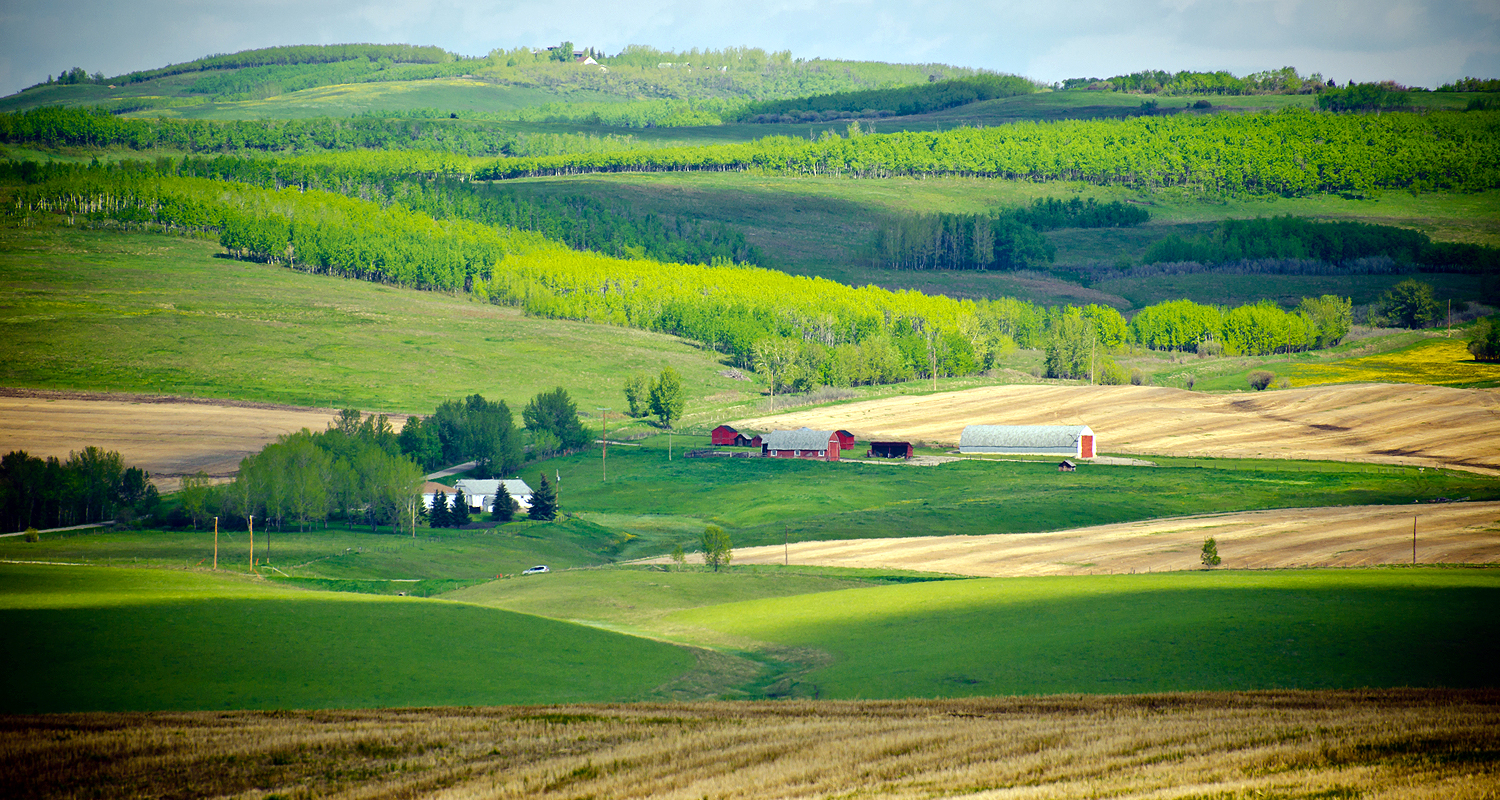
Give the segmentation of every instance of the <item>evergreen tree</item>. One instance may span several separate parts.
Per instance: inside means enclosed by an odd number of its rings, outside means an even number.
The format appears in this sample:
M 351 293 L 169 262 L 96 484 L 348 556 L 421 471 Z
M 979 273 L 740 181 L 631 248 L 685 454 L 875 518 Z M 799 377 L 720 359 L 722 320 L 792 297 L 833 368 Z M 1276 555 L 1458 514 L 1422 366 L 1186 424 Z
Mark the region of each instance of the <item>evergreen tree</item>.
M 648 380 L 645 375 L 634 374 L 625 379 L 624 392 L 628 407 L 628 415 L 633 418 L 639 418 L 647 415 L 649 392 Z
M 556 518 L 558 508 L 557 495 L 553 487 L 542 474 L 540 478 L 540 484 L 533 492 L 528 517 L 533 520 L 551 521 Z
M 492 507 L 492 520 L 498 522 L 508 522 L 513 520 L 519 508 L 517 503 L 502 484 L 496 493 Z
M 429 526 L 434 529 L 448 527 L 449 523 L 449 515 L 447 497 L 445 492 L 439 491 L 434 497 L 429 514 Z
M 459 528 L 468 524 L 470 520 L 468 500 L 461 489 L 456 489 L 449 515 L 449 527 Z

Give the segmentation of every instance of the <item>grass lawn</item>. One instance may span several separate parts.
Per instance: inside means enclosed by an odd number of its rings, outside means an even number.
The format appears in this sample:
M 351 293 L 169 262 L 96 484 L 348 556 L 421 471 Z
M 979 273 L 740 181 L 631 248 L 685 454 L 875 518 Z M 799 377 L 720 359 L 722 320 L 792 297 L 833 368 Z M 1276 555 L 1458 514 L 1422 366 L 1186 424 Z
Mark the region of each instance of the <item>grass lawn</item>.
M 1495 685 L 1494 659 L 1500 658 L 1500 625 L 1491 612 L 1500 601 L 1500 570 L 1355 570 L 1292 572 L 1230 572 L 948 581 L 749 601 L 679 612 L 666 619 L 735 641 L 824 651 L 833 662 L 807 671 L 790 690 L 795 696 L 843 699 L 1071 693 L 1135 693 L 1168 690 L 1228 690 L 1284 688 L 1479 687 Z
M 476 393 L 506 401 L 516 413 L 538 392 L 564 385 L 582 410 L 621 405 L 619 386 L 630 372 L 655 373 L 669 363 L 682 374 L 689 397 L 733 393 L 746 384 L 717 375 L 723 367 L 709 354 L 672 337 L 625 328 L 525 317 L 519 310 L 473 302 L 467 299 L 220 258 L 217 243 L 171 236 L 92 231 L 53 227 L 0 230 L 0 292 L 7 298 L 0 316 L 7 343 L 0 355 L 0 386 L 138 392 L 269 401 L 299 405 L 429 413 L 442 401 Z
M 8 634 L 0 665 L 12 678 L 0 692 L 0 714 L 101 710 L 154 710 L 476 705 L 642 699 L 695 664 L 692 653 L 670 645 L 546 619 L 460 603 L 288 589 L 237 578 L 172 571 L 0 564 L 0 623 Z

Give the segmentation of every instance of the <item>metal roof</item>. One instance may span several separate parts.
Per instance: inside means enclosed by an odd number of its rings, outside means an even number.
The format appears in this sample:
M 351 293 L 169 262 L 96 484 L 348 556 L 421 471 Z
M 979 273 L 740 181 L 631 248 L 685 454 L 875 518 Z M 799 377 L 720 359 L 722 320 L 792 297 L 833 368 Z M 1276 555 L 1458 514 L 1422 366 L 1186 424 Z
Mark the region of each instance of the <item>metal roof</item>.
M 971 425 L 964 428 L 960 440 L 960 448 L 979 447 L 1032 448 L 1064 448 L 1076 446 L 1081 436 L 1094 434 L 1089 427 L 1080 425 L 1062 426 L 1017 426 Z
M 768 432 L 762 436 L 762 445 L 769 450 L 808 450 L 821 451 L 829 449 L 830 440 L 836 440 L 835 432 L 831 431 L 812 430 L 804 427 L 796 430 Z
M 463 489 L 465 495 L 469 497 L 492 496 L 496 494 L 499 487 L 503 484 L 507 493 L 516 498 L 523 498 L 531 495 L 534 491 L 521 479 L 495 480 L 461 479 L 455 482 L 455 487 Z

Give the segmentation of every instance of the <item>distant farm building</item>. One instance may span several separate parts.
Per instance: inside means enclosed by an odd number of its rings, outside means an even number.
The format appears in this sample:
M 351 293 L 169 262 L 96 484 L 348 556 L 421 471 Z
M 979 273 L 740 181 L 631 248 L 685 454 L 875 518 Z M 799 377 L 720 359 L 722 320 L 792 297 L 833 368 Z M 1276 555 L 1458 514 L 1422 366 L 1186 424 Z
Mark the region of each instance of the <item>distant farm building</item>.
M 753 447 L 759 447 L 762 439 L 759 435 L 752 437 L 746 435 L 727 425 L 720 425 L 711 431 L 711 443 L 716 446 Z
M 1058 472 L 1075 472 L 1077 467 L 1071 460 L 1063 460 L 1058 466 Z
M 1053 455 L 1077 458 L 1094 458 L 1096 450 L 1094 433 L 1088 426 L 1013 426 L 971 425 L 962 430 L 959 451 L 965 454 Z
M 504 480 L 490 480 L 462 479 L 455 482 L 455 487 L 463 490 L 470 509 L 479 512 L 489 512 L 492 508 L 494 500 L 501 486 L 515 499 L 522 510 L 529 510 L 532 490 L 523 480 L 516 479 Z
M 815 431 L 804 427 L 796 430 L 784 431 L 773 431 L 762 436 L 761 446 L 763 455 L 776 458 L 797 458 L 828 461 L 839 460 L 841 447 L 838 435 L 833 431 Z
M 853 450 L 855 445 L 855 435 L 846 430 L 838 430 L 834 432 L 839 439 L 841 450 Z
M 913 454 L 913 446 L 908 442 L 880 442 L 872 441 L 866 456 L 878 458 L 895 458 L 910 459 Z
M 721 425 L 711 430 L 711 444 L 718 446 L 731 446 L 735 444 L 735 439 L 739 434 L 735 429 L 727 425 Z

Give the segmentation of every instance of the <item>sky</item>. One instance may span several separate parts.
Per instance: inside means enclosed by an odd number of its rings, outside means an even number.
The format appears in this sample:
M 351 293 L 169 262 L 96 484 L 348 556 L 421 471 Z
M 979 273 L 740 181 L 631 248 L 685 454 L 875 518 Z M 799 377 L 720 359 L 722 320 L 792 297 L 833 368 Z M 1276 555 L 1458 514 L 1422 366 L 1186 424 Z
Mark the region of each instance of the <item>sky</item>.
M 631 43 L 678 49 L 747 45 L 804 57 L 948 64 L 1014 73 L 1051 83 L 1072 77 L 1104 77 L 1147 69 L 1228 70 L 1238 75 L 1289 66 L 1341 82 L 1387 80 L 1431 88 L 1461 77 L 1500 78 L 1500 0 L 1056 0 L 1052 2 L 999 0 L 649 0 L 517 0 L 513 2 L 377 0 L 108 0 L 5 0 L 0 5 L 0 94 L 10 94 L 74 66 L 111 76 L 217 54 L 276 45 L 362 42 L 434 45 L 465 55 L 484 55 L 494 48 L 552 45 L 564 40 L 613 54 Z

